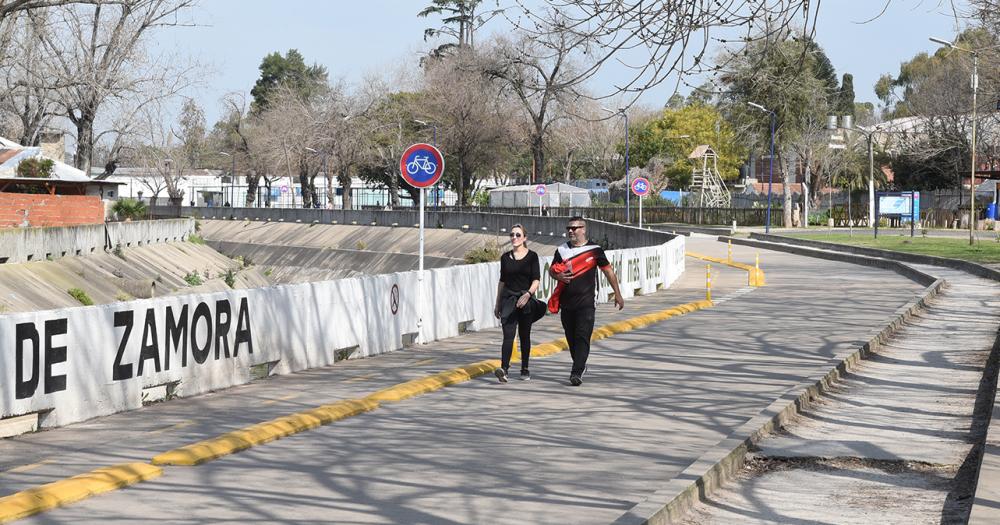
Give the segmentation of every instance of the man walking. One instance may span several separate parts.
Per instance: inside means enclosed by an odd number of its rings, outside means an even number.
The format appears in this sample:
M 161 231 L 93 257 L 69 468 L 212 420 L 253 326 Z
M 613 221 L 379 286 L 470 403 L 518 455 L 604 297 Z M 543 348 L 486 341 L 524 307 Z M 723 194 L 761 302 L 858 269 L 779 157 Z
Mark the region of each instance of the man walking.
M 587 240 L 586 221 L 581 217 L 572 217 L 566 227 L 568 242 L 558 248 L 549 271 L 551 276 L 560 283 L 550 299 L 549 306 L 550 311 L 556 311 L 561 308 L 561 319 L 573 362 L 570 378 L 570 385 L 577 386 L 582 384 L 590 349 L 590 343 L 595 321 L 598 280 L 598 268 L 605 274 L 615 293 L 615 303 L 619 310 L 624 309 L 624 300 L 621 293 L 618 280 L 602 247 Z

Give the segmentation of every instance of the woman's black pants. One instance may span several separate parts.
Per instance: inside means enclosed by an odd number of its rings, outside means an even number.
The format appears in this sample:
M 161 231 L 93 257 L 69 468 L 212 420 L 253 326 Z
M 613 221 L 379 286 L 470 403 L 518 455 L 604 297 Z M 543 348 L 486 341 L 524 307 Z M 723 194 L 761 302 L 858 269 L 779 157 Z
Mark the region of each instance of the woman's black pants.
M 519 334 L 520 340 L 521 366 L 521 370 L 527 370 L 529 362 L 531 344 L 530 341 L 530 334 L 532 322 L 529 316 L 523 308 L 517 308 L 506 318 L 502 320 L 503 343 L 502 344 L 502 367 L 505 371 L 509 369 L 512 354 L 515 331 Z

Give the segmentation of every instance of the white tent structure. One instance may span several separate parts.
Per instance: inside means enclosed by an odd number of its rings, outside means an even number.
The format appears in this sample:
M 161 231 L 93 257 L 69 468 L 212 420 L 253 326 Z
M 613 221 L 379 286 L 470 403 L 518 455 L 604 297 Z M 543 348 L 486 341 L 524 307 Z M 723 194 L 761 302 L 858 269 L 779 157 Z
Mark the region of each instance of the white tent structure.
M 546 190 L 544 195 L 540 197 L 536 192 L 538 185 L 509 186 L 496 188 L 489 191 L 489 207 L 521 208 L 528 207 L 538 207 L 543 204 L 549 208 L 570 207 L 591 207 L 591 196 L 589 190 L 562 183 L 544 184 Z

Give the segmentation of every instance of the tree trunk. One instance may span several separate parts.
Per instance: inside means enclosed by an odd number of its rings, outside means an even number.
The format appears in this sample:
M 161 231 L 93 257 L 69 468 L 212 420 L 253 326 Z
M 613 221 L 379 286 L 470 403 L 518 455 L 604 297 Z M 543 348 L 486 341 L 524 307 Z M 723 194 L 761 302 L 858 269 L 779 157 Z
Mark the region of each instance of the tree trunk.
M 336 178 L 333 174 L 328 171 L 324 173 L 326 181 L 326 186 L 327 206 L 331 209 L 335 200 L 335 187 L 334 182 Z
M 467 202 L 465 191 L 466 183 L 466 164 L 463 157 L 458 157 L 459 165 L 457 185 L 458 201 L 458 206 L 465 206 Z
M 351 194 L 352 182 L 350 174 L 347 169 L 342 169 L 338 177 L 338 179 L 342 189 L 342 207 L 344 210 L 348 210 L 352 209 L 352 198 Z
M 571 150 L 567 152 L 567 154 L 564 175 L 564 182 L 569 183 L 572 179 L 572 171 L 573 155 L 573 151 Z
M 783 175 L 783 215 L 784 227 L 791 227 L 792 223 L 792 197 L 791 186 L 795 179 L 794 167 L 790 156 L 783 155 L 784 172 Z
M 531 183 L 538 183 L 544 179 L 545 158 L 544 157 L 544 144 L 543 137 L 538 133 L 532 135 L 530 142 L 533 161 L 533 170 Z
M 94 133 L 93 131 L 94 117 L 88 114 L 83 114 L 77 121 L 76 125 L 77 131 L 77 145 L 74 166 L 82 171 L 89 176 L 92 162 Z
M 256 194 L 259 188 L 260 176 L 254 173 L 248 173 L 245 178 L 247 184 L 246 207 L 252 207 L 256 200 Z
M 399 189 L 399 178 L 394 176 L 390 177 L 389 184 L 389 203 L 392 208 L 397 208 L 400 206 Z

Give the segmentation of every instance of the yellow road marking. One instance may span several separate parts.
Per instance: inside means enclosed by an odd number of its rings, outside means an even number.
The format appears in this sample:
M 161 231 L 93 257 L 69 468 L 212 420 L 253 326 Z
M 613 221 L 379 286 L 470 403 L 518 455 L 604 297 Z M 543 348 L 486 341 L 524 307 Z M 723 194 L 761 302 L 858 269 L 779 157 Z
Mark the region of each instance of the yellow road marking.
M 160 429 L 154 430 L 147 432 L 147 434 L 151 434 L 153 435 L 171 431 L 173 430 L 177 430 L 191 426 L 195 424 L 195 421 L 191 420 L 186 420 L 176 424 L 165 427 Z
M 466 353 L 472 353 L 479 352 L 481 349 L 477 347 L 473 347 L 475 348 L 469 348 L 461 350 L 461 352 Z
M 50 459 L 47 459 L 34 463 L 20 466 L 12 468 L 2 472 L 0 472 L 0 476 L 8 474 L 28 472 L 44 465 L 52 463 L 56 460 Z
M 357 382 L 367 380 L 372 378 L 376 374 L 364 374 L 366 375 L 357 376 L 346 380 L 345 382 L 349 383 L 352 382 Z
M 411 367 L 412 366 L 418 366 L 431 363 L 437 360 L 437 358 L 428 358 L 412 363 Z
M 265 401 L 261 404 L 266 405 L 272 405 L 280 402 L 285 401 L 299 397 L 303 394 L 299 393 L 295 393 L 279 397 L 275 399 Z

